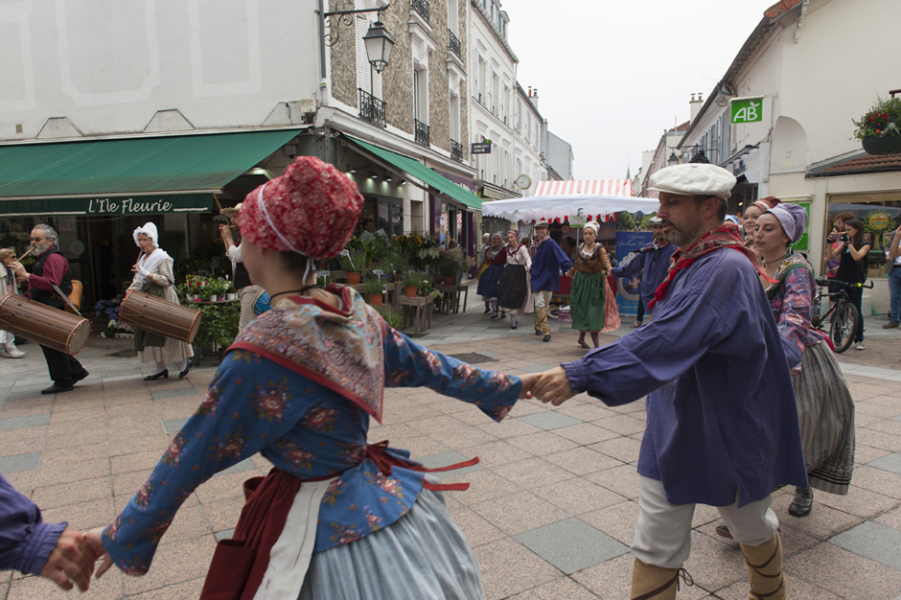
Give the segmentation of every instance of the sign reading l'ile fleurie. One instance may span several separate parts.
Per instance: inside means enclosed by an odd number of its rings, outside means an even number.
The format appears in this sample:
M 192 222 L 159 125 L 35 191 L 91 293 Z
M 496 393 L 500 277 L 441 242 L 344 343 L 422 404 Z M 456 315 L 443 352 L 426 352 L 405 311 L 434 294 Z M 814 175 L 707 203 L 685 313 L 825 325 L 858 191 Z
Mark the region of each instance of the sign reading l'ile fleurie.
M 733 99 L 731 102 L 731 123 L 736 124 L 756 122 L 762 121 L 763 115 L 763 97 L 756 97 L 752 98 L 745 98 Z

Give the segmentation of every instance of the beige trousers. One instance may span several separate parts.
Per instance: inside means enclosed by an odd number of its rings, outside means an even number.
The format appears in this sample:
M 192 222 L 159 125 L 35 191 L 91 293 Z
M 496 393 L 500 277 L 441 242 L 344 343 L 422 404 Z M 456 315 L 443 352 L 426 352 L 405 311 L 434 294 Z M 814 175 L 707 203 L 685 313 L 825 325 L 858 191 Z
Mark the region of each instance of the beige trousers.
M 548 324 L 547 313 L 549 308 L 550 300 L 554 292 L 547 290 L 532 292 L 535 307 L 536 317 L 535 329 L 540 331 L 546 335 L 550 334 L 550 329 Z

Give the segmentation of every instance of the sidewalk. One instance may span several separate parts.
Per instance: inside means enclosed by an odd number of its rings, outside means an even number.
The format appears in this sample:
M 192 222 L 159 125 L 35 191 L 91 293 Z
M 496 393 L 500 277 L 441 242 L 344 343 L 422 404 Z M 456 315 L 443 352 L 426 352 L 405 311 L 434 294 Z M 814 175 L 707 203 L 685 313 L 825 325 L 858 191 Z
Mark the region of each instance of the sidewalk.
M 637 512 L 638 478 L 635 465 L 646 416 L 643 401 L 612 409 L 582 394 L 553 411 L 537 401 L 521 401 L 502 424 L 495 424 L 474 407 L 426 390 L 388 389 L 384 424 L 371 428 L 370 441 L 388 440 L 433 467 L 479 455 L 481 463 L 445 480 L 472 482 L 469 491 L 447 493 L 447 504 L 478 555 L 489 600 L 627 599 L 632 560 L 629 550 Z M 73 391 L 56 397 L 40 396 L 39 390 L 49 385 L 44 360 L 36 344 L 22 345 L 28 356 L 20 360 L 0 360 L 0 472 L 42 507 L 47 521 L 66 520 L 79 529 L 108 524 L 150 473 L 176 430 L 194 410 L 216 369 L 211 358 L 185 378 L 144 383 L 138 359 L 114 356 L 130 347 L 130 340 L 93 340 L 78 357 L 92 374 Z M 792 490 L 777 491 L 773 507 L 781 521 L 789 595 L 792 600 L 896 600 L 901 598 L 901 361 L 901 331 L 881 329 L 882 321 L 867 318 L 867 350 L 839 355 L 857 405 L 857 463 L 850 495 L 841 498 L 818 492 L 811 516 L 798 520 L 786 514 Z M 241 482 L 268 469 L 268 463 L 258 455 L 214 477 L 189 498 L 162 541 L 149 575 L 135 579 L 113 571 L 91 587 L 92 599 L 178 600 L 198 597 L 216 540 L 229 536 L 242 506 Z M 533 332 L 534 316 L 524 317 L 517 331 L 509 329 L 509 320 L 489 320 L 476 296 L 465 314 L 433 316 L 433 326 L 418 342 L 489 368 L 516 374 L 542 371 L 583 354 L 570 327 L 552 322 L 553 341 L 544 344 Z M 699 505 L 695 515 L 691 557 L 686 566 L 696 585 L 682 586 L 678 599 L 747 599 L 747 576 L 738 546 L 716 536 L 717 510 Z M 0 600 L 61 599 L 66 595 L 42 579 L 0 572 Z M 602 337 L 603 344 L 631 331 L 626 317 L 622 328 Z

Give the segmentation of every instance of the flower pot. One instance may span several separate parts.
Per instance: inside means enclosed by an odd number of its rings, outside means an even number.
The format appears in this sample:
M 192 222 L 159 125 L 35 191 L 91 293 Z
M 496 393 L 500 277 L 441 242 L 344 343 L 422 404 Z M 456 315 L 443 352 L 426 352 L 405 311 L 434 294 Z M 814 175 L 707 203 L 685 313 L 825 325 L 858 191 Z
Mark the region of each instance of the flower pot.
M 348 285 L 356 285 L 360 283 L 361 277 L 361 273 L 357 272 L 346 272 L 347 281 Z
M 454 276 L 445 276 L 444 275 L 443 280 L 444 285 L 455 285 L 456 283 L 456 277 Z
M 371 305 L 376 306 L 383 305 L 383 293 L 378 293 L 376 294 L 370 294 L 369 298 Z
M 877 155 L 901 153 L 901 135 L 893 136 L 886 135 L 882 137 L 874 136 L 861 139 L 863 148 L 868 154 Z
M 235 293 L 227 293 L 226 296 L 226 300 L 235 300 L 237 296 L 237 294 Z
M 417 294 L 418 290 L 418 286 L 405 286 L 405 295 L 408 297 L 415 297 Z

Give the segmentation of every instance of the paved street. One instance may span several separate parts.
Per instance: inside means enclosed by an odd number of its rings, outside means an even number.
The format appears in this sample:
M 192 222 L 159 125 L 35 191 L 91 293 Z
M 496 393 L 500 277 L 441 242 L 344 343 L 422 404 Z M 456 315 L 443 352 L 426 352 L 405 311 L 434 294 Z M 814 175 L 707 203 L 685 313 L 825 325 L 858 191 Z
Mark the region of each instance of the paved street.
M 387 392 L 385 424 L 371 429 L 370 441 L 389 440 L 432 467 L 479 455 L 481 463 L 445 480 L 472 482 L 469 491 L 447 493 L 447 504 L 478 555 L 488 599 L 627 599 L 632 561 L 629 551 L 637 512 L 638 478 L 635 465 L 646 417 L 642 401 L 612 409 L 582 394 L 553 411 L 537 401 L 520 402 L 503 424 L 495 424 L 474 407 L 421 389 L 394 389 Z M 187 378 L 144 383 L 138 359 L 117 355 L 130 347 L 130 340 L 93 340 L 79 357 L 91 374 L 74 392 L 45 398 L 38 391 L 49 385 L 44 360 L 36 343 L 23 344 L 24 360 L 0 360 L 0 472 L 43 508 L 45 519 L 87 528 L 109 523 L 145 479 L 179 426 L 193 411 L 216 369 L 210 358 Z M 901 597 L 901 352 L 901 331 L 881 329 L 882 319 L 867 320 L 867 350 L 839 356 L 857 405 L 857 463 L 850 495 L 841 498 L 817 492 L 813 514 L 801 520 L 787 515 L 791 491 L 778 491 L 773 505 L 781 521 L 789 595 L 793 600 L 895 600 Z M 241 484 L 248 477 L 267 472 L 268 462 L 257 456 L 213 478 L 189 498 L 162 542 L 149 575 L 140 578 L 126 577 L 115 570 L 93 585 L 90 597 L 174 600 L 198 597 L 217 538 L 229 537 L 242 505 Z M 422 343 L 447 354 L 462 355 L 484 367 L 515 374 L 538 372 L 583 354 L 569 325 L 552 324 L 553 340 L 545 344 L 532 334 L 532 317 L 524 318 L 518 330 L 509 330 L 509 321 L 491 321 L 473 296 L 468 313 L 437 317 Z M 691 558 L 685 566 L 696 585 L 682 588 L 679 599 L 747 599 L 747 579 L 739 547 L 716 536 L 717 511 L 700 506 L 695 515 Z M 65 595 L 43 579 L 0 573 L 0 600 L 52 599 Z M 622 329 L 601 339 L 606 343 L 630 331 L 626 317 Z

